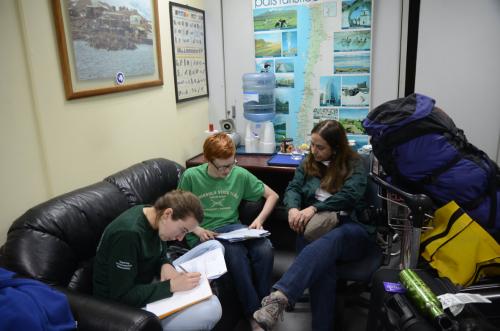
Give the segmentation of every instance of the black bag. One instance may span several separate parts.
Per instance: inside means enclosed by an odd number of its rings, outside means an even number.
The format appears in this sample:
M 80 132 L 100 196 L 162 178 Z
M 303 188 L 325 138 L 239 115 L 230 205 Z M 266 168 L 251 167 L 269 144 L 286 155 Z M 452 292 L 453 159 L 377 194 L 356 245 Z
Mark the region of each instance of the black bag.
M 420 313 L 405 294 L 393 293 L 386 293 L 383 282 L 399 282 L 399 270 L 393 269 L 380 269 L 375 274 L 372 281 L 371 304 L 367 324 L 367 331 L 378 330 L 392 331 L 393 330 L 424 331 L 432 331 L 437 330 L 433 323 Z M 449 316 L 454 322 L 455 330 L 492 331 L 500 329 L 495 326 L 500 324 L 500 299 L 490 304 L 467 304 L 464 309 L 456 318 L 450 312 Z M 447 293 L 456 293 L 459 289 L 446 278 L 440 278 L 435 276 L 428 271 L 421 270 L 417 270 L 417 273 L 436 295 Z M 500 286 L 498 289 L 500 295 Z

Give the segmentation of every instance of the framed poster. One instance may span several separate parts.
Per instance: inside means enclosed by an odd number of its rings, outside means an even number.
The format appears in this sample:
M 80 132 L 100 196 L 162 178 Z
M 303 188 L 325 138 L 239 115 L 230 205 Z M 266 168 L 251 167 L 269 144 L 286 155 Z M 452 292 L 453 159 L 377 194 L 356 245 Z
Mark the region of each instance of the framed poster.
M 72 99 L 117 92 L 159 85 L 163 85 L 161 54 L 159 31 L 157 0 L 140 1 L 124 0 L 102 0 L 98 2 L 90 2 L 78 0 L 52 0 L 66 99 Z
M 172 47 L 176 98 L 176 102 L 182 102 L 206 96 L 209 94 L 207 72 L 206 49 L 205 26 L 205 12 L 199 9 L 171 2 L 169 4 Z
M 275 97 L 276 101 L 276 115 L 274 122 L 276 142 L 279 142 L 286 138 L 293 138 L 294 144 L 309 143 L 311 129 L 319 122 L 325 120 L 335 120 L 341 123 L 347 132 L 349 140 L 354 141 L 358 150 L 368 143 L 368 137 L 362 125 L 362 121 L 368 114 L 371 104 L 372 45 L 373 9 L 375 0 L 316 0 L 314 1 L 253 1 L 253 13 L 255 56 L 255 70 L 273 72 L 276 77 Z

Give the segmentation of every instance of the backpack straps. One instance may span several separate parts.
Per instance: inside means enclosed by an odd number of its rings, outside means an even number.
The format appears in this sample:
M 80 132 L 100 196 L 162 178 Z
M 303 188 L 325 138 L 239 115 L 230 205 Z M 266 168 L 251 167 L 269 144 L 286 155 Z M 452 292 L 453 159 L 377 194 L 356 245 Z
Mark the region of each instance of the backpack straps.
M 483 157 L 489 166 L 489 171 L 488 190 L 490 198 L 490 211 L 487 226 L 492 229 L 494 229 L 497 210 L 497 196 L 496 191 L 497 187 L 498 167 L 485 153 L 481 151 Z

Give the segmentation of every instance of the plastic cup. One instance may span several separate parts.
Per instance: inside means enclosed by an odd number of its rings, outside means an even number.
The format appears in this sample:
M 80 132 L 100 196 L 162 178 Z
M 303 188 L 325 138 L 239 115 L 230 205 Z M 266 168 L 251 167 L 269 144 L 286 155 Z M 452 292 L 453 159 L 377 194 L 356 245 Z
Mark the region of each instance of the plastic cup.
M 291 159 L 294 160 L 300 160 L 302 159 L 304 155 L 302 150 L 298 148 L 294 148 L 291 153 Z

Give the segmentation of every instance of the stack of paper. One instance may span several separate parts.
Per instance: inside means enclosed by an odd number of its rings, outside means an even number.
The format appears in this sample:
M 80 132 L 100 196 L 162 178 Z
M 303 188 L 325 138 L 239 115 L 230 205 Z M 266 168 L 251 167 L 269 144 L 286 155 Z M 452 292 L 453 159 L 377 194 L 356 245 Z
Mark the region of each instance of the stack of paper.
M 205 275 L 207 279 L 211 280 L 219 277 L 227 272 L 227 269 L 222 249 L 219 248 L 214 250 L 209 251 L 197 257 L 190 260 L 174 266 L 179 273 L 184 271 L 191 272 L 199 272 L 203 275 Z
M 215 238 L 225 240 L 232 242 L 244 241 L 245 240 L 265 237 L 270 235 L 269 231 L 262 229 L 255 229 L 244 228 L 236 230 L 229 232 L 220 234 Z

